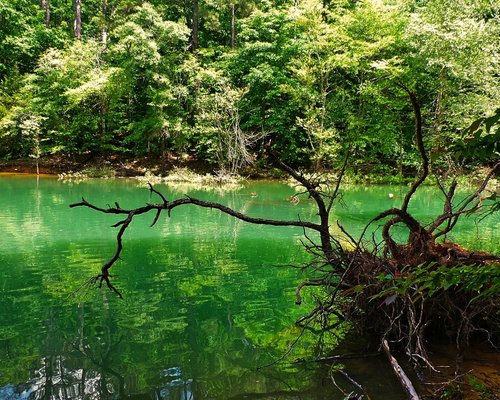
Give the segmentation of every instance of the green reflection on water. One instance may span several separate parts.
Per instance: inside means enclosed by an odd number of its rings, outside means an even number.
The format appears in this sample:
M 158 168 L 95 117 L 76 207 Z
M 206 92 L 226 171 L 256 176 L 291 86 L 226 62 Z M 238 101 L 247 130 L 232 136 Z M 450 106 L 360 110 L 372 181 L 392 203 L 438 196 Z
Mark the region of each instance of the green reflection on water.
M 318 356 L 318 338 L 306 332 L 285 361 L 258 371 L 286 352 L 300 332 L 292 323 L 307 312 L 311 296 L 302 307 L 294 306 L 294 288 L 305 276 L 288 265 L 298 265 L 307 259 L 300 245 L 302 230 L 293 228 L 262 227 L 243 223 L 213 210 L 190 207 L 175 209 L 170 219 L 164 218 L 153 228 L 149 227 L 152 216 L 138 218 L 125 236 L 125 248 L 120 262 L 113 268 L 114 282 L 126 297 L 123 302 L 106 290 L 77 290 L 86 279 L 98 272 L 101 264 L 114 250 L 116 230 L 109 227 L 117 219 L 84 209 L 69 209 L 67 205 L 83 197 L 103 206 L 116 200 L 123 207 L 134 207 L 155 199 L 132 180 L 101 180 L 72 184 L 26 176 L 0 178 L 0 398 L 16 393 L 36 398 L 51 395 L 57 398 L 122 398 L 126 397 L 175 399 L 246 398 L 344 398 L 329 379 L 325 367 L 316 365 L 290 365 L 291 360 Z M 221 202 L 250 215 L 283 219 L 316 219 L 312 203 L 303 197 L 298 205 L 286 201 L 295 191 L 282 184 L 261 182 L 246 185 L 232 192 L 190 191 L 189 195 Z M 399 193 L 396 187 L 353 187 L 344 192 L 345 207 L 335 207 L 334 214 L 354 235 L 380 210 L 399 204 L 400 199 L 389 199 L 387 193 Z M 353 376 L 365 385 L 373 398 L 400 399 L 401 392 L 383 358 L 346 362 Z M 472 219 L 466 220 L 456 230 L 454 239 L 467 247 L 498 251 L 499 219 L 489 218 L 481 226 L 480 234 Z M 427 221 L 441 210 L 438 196 L 431 188 L 425 188 L 415 197 L 412 207 L 417 217 Z M 183 196 L 182 192 L 171 187 L 159 186 L 169 198 Z M 349 383 L 338 376 L 337 383 L 349 391 Z M 336 344 L 337 337 L 326 337 L 326 345 Z

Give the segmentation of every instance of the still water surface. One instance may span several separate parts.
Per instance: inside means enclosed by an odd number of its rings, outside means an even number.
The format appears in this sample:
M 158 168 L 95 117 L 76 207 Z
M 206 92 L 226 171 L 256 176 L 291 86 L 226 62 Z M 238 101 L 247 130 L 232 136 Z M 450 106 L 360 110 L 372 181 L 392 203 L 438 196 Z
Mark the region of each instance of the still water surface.
M 292 323 L 307 312 L 311 300 L 300 307 L 294 305 L 294 289 L 306 275 L 288 265 L 297 265 L 306 259 L 299 241 L 303 238 L 301 229 L 254 226 L 232 219 L 216 211 L 188 206 L 174 210 L 169 220 L 165 215 L 154 228 L 149 228 L 153 215 L 137 218 L 125 235 L 122 259 L 113 268 L 114 282 L 124 295 L 123 301 L 107 290 L 81 286 L 114 251 L 116 229 L 109 227 L 118 219 L 85 209 L 69 209 L 67 205 L 83 197 L 101 206 L 118 201 L 123 208 L 138 206 L 156 200 L 133 180 L 90 180 L 77 184 L 30 176 L 0 176 L 0 399 L 304 399 L 342 399 L 346 396 L 333 384 L 327 367 L 311 363 L 293 364 L 297 358 L 311 359 L 321 354 L 317 336 L 305 333 L 287 357 L 281 358 L 301 332 Z M 221 202 L 249 215 L 286 219 L 315 219 L 313 205 L 303 197 L 298 205 L 287 201 L 295 190 L 283 184 L 261 182 L 247 184 L 234 190 L 222 192 L 200 188 L 156 186 L 170 198 L 179 197 L 186 193 L 194 197 Z M 334 215 L 354 234 L 359 233 L 366 222 L 381 210 L 400 204 L 400 187 L 353 187 L 345 190 L 343 207 L 337 206 Z M 364 386 L 371 399 L 400 399 L 404 396 L 382 356 L 344 361 L 348 373 Z M 452 238 L 467 247 L 498 252 L 500 219 L 488 218 L 478 228 L 473 219 L 465 220 Z M 441 210 L 439 195 L 433 189 L 424 188 L 411 204 L 417 218 L 429 219 Z M 363 345 L 349 336 L 335 353 L 364 351 Z M 336 382 L 347 394 L 355 389 L 341 374 L 334 374 Z M 340 339 L 332 337 L 323 339 L 329 344 Z M 388 199 L 389 191 L 397 195 L 395 199 Z

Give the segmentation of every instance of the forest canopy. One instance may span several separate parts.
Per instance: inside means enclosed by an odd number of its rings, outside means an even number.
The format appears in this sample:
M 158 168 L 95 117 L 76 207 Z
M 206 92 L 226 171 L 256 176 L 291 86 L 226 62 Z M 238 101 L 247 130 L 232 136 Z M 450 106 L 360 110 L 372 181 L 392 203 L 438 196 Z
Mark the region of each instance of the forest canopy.
M 183 1 L 101 0 L 45 1 L 12 0 L 0 2 L 0 158 L 11 159 L 57 155 L 70 156 L 99 156 L 113 154 L 125 156 L 189 157 L 210 163 L 216 168 L 235 173 L 243 164 L 261 159 L 264 146 L 269 140 L 285 162 L 295 166 L 339 167 L 349 147 L 352 168 L 387 173 L 418 169 L 419 157 L 415 149 L 412 108 L 401 86 L 416 92 L 422 111 L 425 138 L 433 168 L 448 168 L 451 164 L 469 166 L 489 164 L 498 157 L 499 129 L 464 129 L 479 119 L 490 117 L 500 105 L 500 2 L 487 0 L 322 0 L 281 1 L 197 0 Z

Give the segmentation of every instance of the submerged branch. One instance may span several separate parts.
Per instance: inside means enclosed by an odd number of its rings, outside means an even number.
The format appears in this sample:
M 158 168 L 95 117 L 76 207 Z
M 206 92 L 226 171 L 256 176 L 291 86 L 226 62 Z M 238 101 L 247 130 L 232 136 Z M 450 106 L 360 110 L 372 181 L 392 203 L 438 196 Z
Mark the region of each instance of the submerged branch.
M 331 361 L 343 360 L 352 359 L 359 359 L 379 357 L 381 352 L 375 352 L 373 353 L 351 353 L 338 355 L 334 355 L 319 357 L 312 359 L 307 359 L 301 358 L 294 360 L 292 364 L 316 363 L 321 363 Z
M 384 340 L 382 344 L 383 349 L 393 369 L 395 374 L 404 388 L 408 395 L 410 400 L 420 400 L 420 399 L 411 381 L 408 377 L 395 358 L 391 354 L 387 340 Z

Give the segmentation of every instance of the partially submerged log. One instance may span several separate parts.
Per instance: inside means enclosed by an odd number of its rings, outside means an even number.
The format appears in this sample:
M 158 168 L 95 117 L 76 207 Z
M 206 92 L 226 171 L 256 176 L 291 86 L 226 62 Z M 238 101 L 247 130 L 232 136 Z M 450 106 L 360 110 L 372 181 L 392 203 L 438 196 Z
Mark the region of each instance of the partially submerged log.
M 387 340 L 384 339 L 382 343 L 382 347 L 391 365 L 396 376 L 400 382 L 403 388 L 408 395 L 410 400 L 420 400 L 420 399 L 411 381 L 406 374 L 393 355 L 391 354 Z

